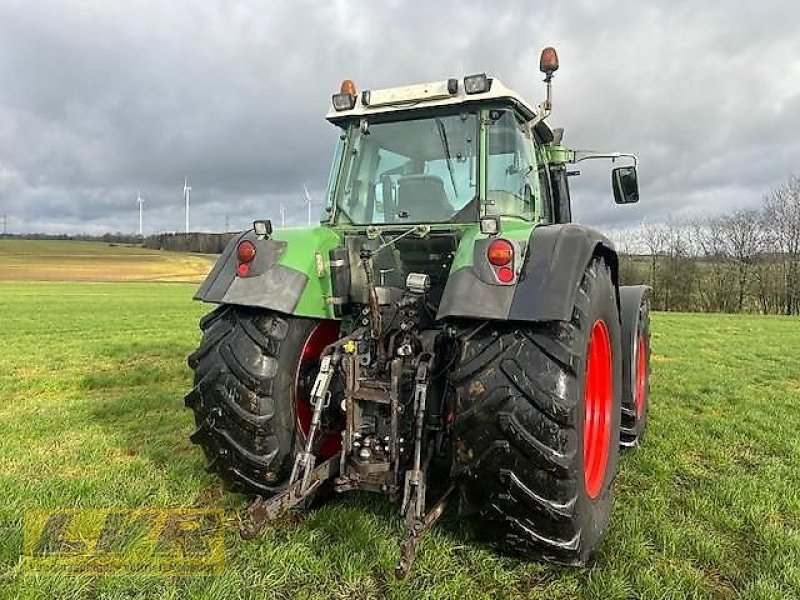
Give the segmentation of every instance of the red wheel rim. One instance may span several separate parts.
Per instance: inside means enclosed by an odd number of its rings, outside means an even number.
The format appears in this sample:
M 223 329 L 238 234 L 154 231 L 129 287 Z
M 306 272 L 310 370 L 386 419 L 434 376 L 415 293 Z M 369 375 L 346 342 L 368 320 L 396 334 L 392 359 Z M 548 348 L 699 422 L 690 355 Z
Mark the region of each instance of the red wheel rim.
M 321 321 L 314 328 L 307 339 L 303 347 L 295 378 L 295 411 L 298 427 L 305 438 L 309 433 L 313 412 L 313 408 L 310 402 L 310 392 L 319 369 L 320 359 L 321 354 L 325 347 L 339 338 L 339 324 L 335 321 Z M 341 437 L 339 431 L 321 431 L 322 436 L 318 456 L 323 459 L 329 458 L 341 450 Z
M 636 377 L 636 408 L 637 418 L 641 419 L 644 414 L 646 395 L 647 362 L 646 349 L 646 345 L 644 335 L 640 334 L 638 338 L 636 362 L 637 362 Z
M 608 330 L 603 320 L 597 320 L 592 327 L 587 351 L 584 399 L 583 449 L 585 488 L 588 496 L 593 500 L 598 497 L 603 487 L 608 461 L 611 430 L 611 417 L 613 386 L 611 347 Z

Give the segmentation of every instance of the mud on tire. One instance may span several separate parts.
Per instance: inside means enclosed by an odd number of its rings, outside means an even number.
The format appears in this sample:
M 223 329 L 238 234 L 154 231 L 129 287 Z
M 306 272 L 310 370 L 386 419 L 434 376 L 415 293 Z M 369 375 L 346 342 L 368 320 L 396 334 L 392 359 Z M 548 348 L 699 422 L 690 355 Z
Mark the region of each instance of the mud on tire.
M 584 564 L 590 561 L 607 528 L 618 459 L 621 391 L 620 328 L 614 287 L 609 270 L 601 259 L 595 259 L 586 269 L 577 292 L 572 321 L 535 324 L 488 323 L 463 344 L 461 357 L 452 379 L 457 391 L 454 427 L 454 475 L 461 480 L 461 513 L 469 520 L 476 536 L 505 552 L 529 558 L 540 558 L 563 564 Z M 590 333 L 599 319 L 605 323 L 610 351 L 611 391 L 606 463 L 593 498 L 587 492 L 584 459 L 584 394 Z
M 295 454 L 302 447 L 303 435 L 297 424 L 295 405 L 295 384 L 302 351 L 317 322 L 262 310 L 235 306 L 221 306 L 200 321 L 203 336 L 200 346 L 186 361 L 194 371 L 194 388 L 185 398 L 185 405 L 194 411 L 196 429 L 189 439 L 202 447 L 208 462 L 208 470 L 217 472 L 230 489 L 269 497 L 282 488 L 289 476 Z

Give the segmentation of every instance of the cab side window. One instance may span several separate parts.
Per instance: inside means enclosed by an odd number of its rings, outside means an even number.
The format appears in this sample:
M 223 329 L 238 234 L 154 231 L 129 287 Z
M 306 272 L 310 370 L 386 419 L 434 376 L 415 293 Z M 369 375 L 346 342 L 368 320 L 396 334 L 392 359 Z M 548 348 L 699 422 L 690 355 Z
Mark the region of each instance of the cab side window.
M 533 217 L 534 192 L 531 177 L 533 161 L 531 140 L 528 131 L 518 119 L 512 110 L 489 110 L 487 138 L 488 149 L 485 215 L 500 215 L 519 216 L 529 219 Z

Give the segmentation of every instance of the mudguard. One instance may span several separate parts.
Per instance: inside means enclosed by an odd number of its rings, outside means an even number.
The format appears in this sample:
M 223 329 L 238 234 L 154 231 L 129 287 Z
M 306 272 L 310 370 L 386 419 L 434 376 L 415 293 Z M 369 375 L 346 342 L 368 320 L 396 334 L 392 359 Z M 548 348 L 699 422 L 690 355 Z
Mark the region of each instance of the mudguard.
M 458 317 L 518 321 L 566 321 L 571 320 L 575 294 L 586 267 L 594 255 L 604 256 L 611 269 L 615 288 L 618 282 L 618 258 L 612 242 L 596 230 L 581 225 L 569 223 L 534 227 L 527 245 L 526 259 L 520 271 L 518 284 L 510 286 L 501 286 L 486 282 L 475 265 L 463 266 L 450 274 L 437 315 L 439 319 Z
M 628 339 L 633 340 L 635 335 L 638 322 L 639 311 L 642 301 L 651 288 L 645 285 L 636 285 L 634 286 L 623 286 L 619 287 L 619 297 L 621 321 L 622 333 L 623 339 Z
M 644 285 L 620 286 L 619 295 L 622 340 L 623 364 L 623 381 L 632 387 L 634 378 L 632 359 L 638 331 L 640 308 L 644 299 L 651 288 Z
M 251 229 L 231 240 L 208 276 L 195 294 L 194 299 L 219 304 L 232 304 L 257 307 L 300 316 L 327 319 L 334 318 L 333 309 L 325 300 L 330 297 L 330 274 L 326 260 L 329 250 L 340 242 L 338 235 L 329 229 L 320 227 L 306 230 L 286 230 L 274 235 L 272 239 L 260 239 Z M 256 245 L 256 255 L 246 276 L 237 275 L 238 262 L 235 249 L 242 240 L 250 240 Z

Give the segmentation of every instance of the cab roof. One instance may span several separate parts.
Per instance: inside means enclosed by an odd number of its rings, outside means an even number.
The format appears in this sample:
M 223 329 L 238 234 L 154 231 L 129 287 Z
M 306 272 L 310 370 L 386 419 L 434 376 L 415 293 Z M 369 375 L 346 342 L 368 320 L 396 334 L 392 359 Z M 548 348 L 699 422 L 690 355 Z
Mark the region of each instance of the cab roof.
M 532 120 L 537 114 L 537 109 L 519 94 L 506 86 L 496 79 L 487 77 L 490 83 L 488 91 L 467 94 L 464 79 L 459 80 L 455 79 L 373 90 L 365 90 L 355 95 L 355 101 L 351 109 L 337 110 L 331 105 L 325 117 L 331 123 L 340 126 L 347 122 L 378 115 L 389 115 L 429 108 L 464 106 L 495 101 L 513 106 L 525 120 Z M 546 142 L 553 141 L 553 132 L 543 121 L 537 124 L 536 133 Z

